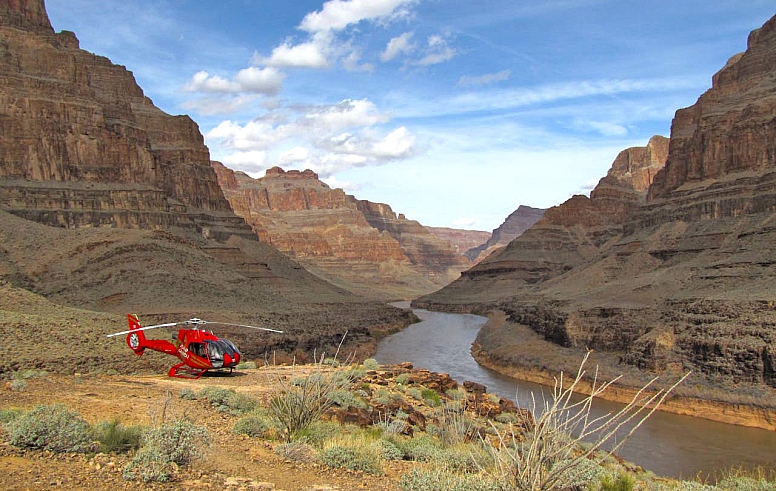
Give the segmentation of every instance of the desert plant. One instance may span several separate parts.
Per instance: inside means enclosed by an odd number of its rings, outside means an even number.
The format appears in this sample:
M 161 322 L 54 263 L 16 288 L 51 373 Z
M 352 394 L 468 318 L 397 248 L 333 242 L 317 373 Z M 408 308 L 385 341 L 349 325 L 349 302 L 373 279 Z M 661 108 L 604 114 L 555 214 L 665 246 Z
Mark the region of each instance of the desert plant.
M 233 390 L 220 387 L 208 386 L 201 390 L 198 395 L 207 399 L 210 404 L 220 412 L 228 412 L 230 408 L 229 403 L 230 399 L 235 395 L 235 391 Z
M 273 416 L 280 424 L 286 441 L 291 441 L 303 430 L 315 421 L 319 420 L 322 416 L 335 402 L 331 395 L 343 390 L 348 390 L 352 384 L 352 374 L 348 371 L 341 370 L 332 372 L 323 364 L 324 357 L 322 354 L 319 361 L 314 364 L 314 373 L 304 377 L 290 377 L 293 383 L 289 383 L 282 375 L 271 376 L 270 383 L 274 393 L 269 405 L 269 409 Z M 296 364 L 291 368 L 296 370 Z
M 465 407 L 461 404 L 457 404 L 458 400 L 447 404 L 438 411 L 438 424 L 434 425 L 430 425 L 428 431 L 432 434 L 438 437 L 444 446 L 451 446 L 461 444 L 471 439 L 476 429 L 474 423 L 466 416 Z
M 331 392 L 328 397 L 339 406 L 346 410 L 350 408 L 365 409 L 368 407 L 364 399 L 360 397 L 350 390 L 342 389 L 338 389 Z
M 198 399 L 196 394 L 192 389 L 188 388 L 185 388 L 180 391 L 179 396 L 181 399 L 188 400 L 194 400 Z
M 92 432 L 90 426 L 78 412 L 68 410 L 64 405 L 55 404 L 53 405 L 38 405 L 32 410 L 16 417 L 7 424 L 7 429 L 10 443 L 18 447 L 35 448 L 59 453 L 68 452 L 85 452 L 93 449 L 92 438 Z
M 23 409 L 19 408 L 7 408 L 5 409 L 0 409 L 0 424 L 6 425 L 17 418 L 27 412 Z
M 109 421 L 104 421 L 95 425 L 93 431 L 95 439 L 100 442 L 99 451 L 103 453 L 115 452 L 120 453 L 127 452 L 139 448 L 141 443 L 143 431 L 142 427 L 136 426 L 125 426 L 120 423 L 117 417 Z
M 391 441 L 384 439 L 376 440 L 372 445 L 379 453 L 382 459 L 387 460 L 395 461 L 396 460 L 402 460 L 404 457 L 404 453 L 396 444 Z
M 277 445 L 274 449 L 274 453 L 284 458 L 284 459 L 299 462 L 313 462 L 316 458 L 316 450 L 309 444 L 301 442 L 290 442 Z
M 363 363 L 363 367 L 367 370 L 377 370 L 380 368 L 380 364 L 373 358 L 367 358 L 369 359 L 365 359 Z
M 596 370 L 590 382 L 590 394 L 575 402 L 572 398 L 585 376 L 586 355 L 580 365 L 576 376 L 570 384 L 565 385 L 562 373 L 556 381 L 551 398 L 544 401 L 541 411 L 537 411 L 536 399 L 533 406 L 534 422 L 526 421 L 521 427 L 529 428 L 524 435 L 517 435 L 513 426 L 507 431 L 496 431 L 500 441 L 497 446 L 490 445 L 489 449 L 493 460 L 495 476 L 507 490 L 536 491 L 564 490 L 577 486 L 584 486 L 598 477 L 599 463 L 616 451 L 657 408 L 684 377 L 668 389 L 648 393 L 656 378 L 636 392 L 630 402 L 617 412 L 597 417 L 591 415 L 592 401 L 610 387 L 617 379 L 599 384 Z M 608 451 L 601 451 L 604 445 L 616 438 L 615 442 Z M 583 439 L 587 444 L 581 446 Z
M 400 488 L 404 491 L 437 491 L 441 490 L 450 491 L 502 491 L 498 484 L 485 476 L 470 474 L 460 474 L 440 469 L 433 469 L 413 468 L 411 471 L 403 475 L 399 482 Z
M 410 381 L 410 375 L 407 373 L 401 373 L 395 377 L 395 382 L 399 385 L 407 385 Z
M 235 424 L 232 431 L 233 433 L 238 435 L 243 434 L 252 437 L 264 437 L 267 432 L 272 426 L 265 420 L 267 419 L 255 414 L 250 414 L 239 419 Z
M 608 472 L 603 472 L 599 477 L 598 491 L 633 491 L 635 486 L 635 482 L 632 476 L 623 472 L 615 474 Z
M 342 468 L 361 471 L 372 474 L 382 474 L 382 457 L 380 449 L 374 447 L 368 438 L 348 437 L 342 437 L 328 441 L 319 453 L 319 460 L 324 464 L 333 468 Z
M 132 460 L 124 469 L 124 477 L 129 480 L 140 479 L 146 482 L 165 482 L 174 478 L 177 467 L 189 465 L 194 459 L 201 457 L 201 447 L 207 445 L 207 430 L 194 424 L 187 420 L 181 419 L 157 428 L 149 428 L 143 435 L 143 444 Z
M 432 407 L 439 407 L 442 403 L 441 398 L 435 390 L 427 388 L 423 388 L 421 391 L 421 397 L 424 402 L 428 405 Z
M 314 421 L 305 428 L 299 431 L 296 436 L 296 440 L 307 443 L 316 447 L 321 447 L 325 442 L 343 434 L 343 426 L 338 423 L 330 421 Z
M 393 392 L 386 388 L 381 388 L 374 392 L 372 397 L 372 401 L 378 404 L 387 405 L 397 404 L 402 402 L 403 398 L 401 394 Z

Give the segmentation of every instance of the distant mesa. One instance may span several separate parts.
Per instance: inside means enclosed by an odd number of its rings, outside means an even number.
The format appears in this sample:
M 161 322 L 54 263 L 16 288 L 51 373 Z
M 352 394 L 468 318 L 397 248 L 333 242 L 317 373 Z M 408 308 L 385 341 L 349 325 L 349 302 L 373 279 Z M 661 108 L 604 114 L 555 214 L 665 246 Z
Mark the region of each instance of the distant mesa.
M 340 189 L 333 189 L 321 181 L 313 171 L 286 171 L 278 167 L 269 168 L 263 178 L 254 179 L 244 173 L 232 171 L 219 162 L 212 162 L 221 186 L 233 209 L 249 223 L 261 240 L 288 254 L 307 268 L 334 284 L 368 297 L 389 299 L 410 298 L 436 290 L 458 277 L 459 273 L 470 265 L 469 261 L 455 250 L 447 238 L 441 237 L 419 223 L 394 212 L 389 205 L 356 199 Z
M 495 251 L 503 247 L 526 231 L 542 217 L 546 210 L 522 205 L 518 209 L 511 213 L 499 227 L 493 230 L 491 235 L 485 242 L 470 248 L 465 252 L 465 256 L 474 263 L 477 263 Z

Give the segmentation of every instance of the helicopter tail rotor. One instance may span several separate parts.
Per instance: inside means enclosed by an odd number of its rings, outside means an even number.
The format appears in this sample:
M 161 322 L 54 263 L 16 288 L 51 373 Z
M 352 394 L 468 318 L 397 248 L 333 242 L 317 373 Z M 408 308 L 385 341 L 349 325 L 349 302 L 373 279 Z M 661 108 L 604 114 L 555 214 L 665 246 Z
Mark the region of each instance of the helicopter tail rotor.
M 129 313 L 127 317 L 128 318 L 129 330 L 126 339 L 127 344 L 132 351 L 139 356 L 142 355 L 146 347 L 146 339 L 144 334 L 144 330 L 141 325 L 137 316 Z

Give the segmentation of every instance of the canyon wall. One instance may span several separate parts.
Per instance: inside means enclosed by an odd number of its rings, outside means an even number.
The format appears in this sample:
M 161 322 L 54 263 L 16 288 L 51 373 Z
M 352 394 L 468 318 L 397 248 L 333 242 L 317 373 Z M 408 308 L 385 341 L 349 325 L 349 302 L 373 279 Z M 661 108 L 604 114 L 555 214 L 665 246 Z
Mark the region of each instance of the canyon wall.
M 503 250 L 478 264 L 447 288 L 421 299 L 415 304 L 443 309 L 486 311 L 494 307 L 506 312 L 513 326 L 522 326 L 552 347 L 609 353 L 622 364 L 645 372 L 675 374 L 691 371 L 704 397 L 757 395 L 762 401 L 773 400 L 772 388 L 776 387 L 776 251 L 773 247 L 776 235 L 776 17 L 750 35 L 746 52 L 735 56 L 712 79 L 712 87 L 692 106 L 678 111 L 672 123 L 670 142 L 654 137 L 645 149 L 631 149 L 621 154 L 589 197 L 577 196 L 545 213 L 543 218 Z M 522 331 L 523 341 L 512 340 L 509 328 L 497 327 L 481 331 L 478 341 L 485 352 L 504 366 L 521 366 L 534 356 L 521 351 L 519 344 L 534 338 Z
M 103 57 L 81 50 L 75 34 L 67 31 L 55 33 L 49 22 L 42 0 L 15 0 L 0 6 L 0 180 L 0 209 L 43 223 L 66 227 L 100 226 L 159 229 L 169 227 L 180 227 L 224 241 L 233 233 L 247 237 L 252 233 L 242 219 L 233 214 L 219 187 L 209 163 L 209 153 L 197 126 L 188 116 L 171 116 L 156 108 L 136 83 L 131 72 Z
M 499 227 L 493 230 L 491 236 L 483 243 L 474 246 L 467 250 L 465 256 L 473 262 L 477 263 L 497 250 L 505 246 L 510 242 L 521 235 L 538 221 L 542 217 L 546 210 L 522 205 L 518 209 L 511 213 Z
M 339 189 L 330 188 L 312 171 L 285 171 L 277 167 L 269 169 L 263 178 L 254 179 L 244 173 L 232 171 L 218 162 L 212 162 L 226 196 L 237 214 L 244 217 L 261 239 L 293 257 L 311 271 L 344 288 L 372 298 L 394 299 L 409 298 L 438 289 L 456 278 L 461 270 L 467 268 L 470 263 L 445 240 L 436 236 L 418 222 L 396 214 L 389 205 L 358 200 Z

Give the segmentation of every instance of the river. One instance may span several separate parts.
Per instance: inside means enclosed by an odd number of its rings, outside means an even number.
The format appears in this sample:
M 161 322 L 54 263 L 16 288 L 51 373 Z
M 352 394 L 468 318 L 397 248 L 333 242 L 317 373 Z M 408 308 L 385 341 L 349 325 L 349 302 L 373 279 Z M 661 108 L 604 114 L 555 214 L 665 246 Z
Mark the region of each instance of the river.
M 693 478 L 699 475 L 714 476 L 734 466 L 753 467 L 760 466 L 772 468 L 776 465 L 776 432 L 719 423 L 703 419 L 656 411 L 632 436 L 618 452 L 621 457 L 659 475 L 678 478 Z M 469 380 L 486 385 L 489 392 L 512 399 L 520 406 L 530 407 L 531 394 L 551 393 L 551 388 L 517 380 L 482 367 L 471 357 L 470 348 L 479 330 L 487 319 L 477 315 L 440 313 L 415 308 L 414 313 L 422 320 L 396 334 L 384 338 L 378 344 L 375 359 L 382 364 L 410 361 L 417 368 L 424 368 L 434 371 L 448 373 L 460 383 Z M 601 413 L 616 410 L 622 405 L 598 400 L 593 408 Z

